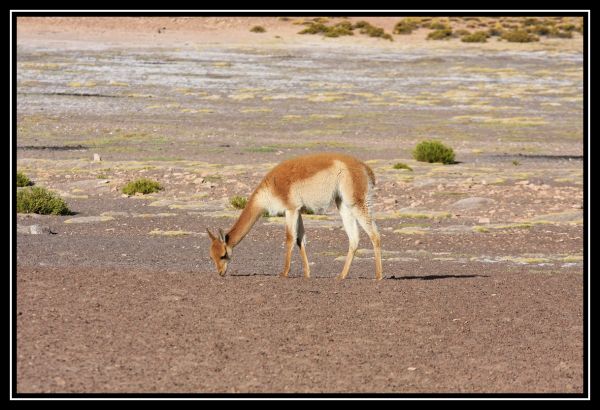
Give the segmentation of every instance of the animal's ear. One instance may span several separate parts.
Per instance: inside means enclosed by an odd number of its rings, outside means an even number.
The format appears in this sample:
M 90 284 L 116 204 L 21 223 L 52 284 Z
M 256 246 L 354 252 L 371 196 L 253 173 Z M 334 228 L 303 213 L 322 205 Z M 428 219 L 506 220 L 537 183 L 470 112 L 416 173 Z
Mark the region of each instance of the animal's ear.
M 219 238 L 222 242 L 226 242 L 226 238 L 224 233 L 223 233 L 222 229 L 219 229 Z
M 207 227 L 206 230 L 211 240 L 213 240 L 213 241 L 217 239 L 209 230 Z

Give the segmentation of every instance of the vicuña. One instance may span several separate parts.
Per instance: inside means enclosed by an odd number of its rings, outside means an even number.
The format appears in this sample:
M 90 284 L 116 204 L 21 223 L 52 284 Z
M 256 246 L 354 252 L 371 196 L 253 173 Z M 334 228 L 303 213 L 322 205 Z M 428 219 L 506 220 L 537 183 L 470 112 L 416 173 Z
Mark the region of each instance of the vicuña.
M 344 228 L 349 238 L 349 247 L 344 266 L 337 279 L 343 279 L 347 276 L 359 242 L 358 223 L 366 231 L 374 247 L 375 267 L 375 279 L 382 280 L 382 270 L 380 237 L 371 210 L 371 193 L 375 183 L 375 177 L 371 168 L 356 158 L 340 154 L 325 153 L 298 157 L 284 161 L 271 170 L 264 178 L 249 198 L 248 202 L 238 219 L 226 234 L 219 228 L 219 236 L 214 235 L 207 229 L 211 242 L 210 254 L 220 275 L 224 277 L 232 255 L 232 251 L 243 239 L 263 212 L 267 211 L 270 215 L 285 213 L 286 229 L 286 250 L 283 270 L 280 275 L 287 278 L 289 272 L 294 241 L 298 246 L 302 258 L 304 277 L 310 277 L 310 269 L 306 252 L 306 237 L 301 215 L 302 208 L 323 209 L 335 203 L 340 213 Z

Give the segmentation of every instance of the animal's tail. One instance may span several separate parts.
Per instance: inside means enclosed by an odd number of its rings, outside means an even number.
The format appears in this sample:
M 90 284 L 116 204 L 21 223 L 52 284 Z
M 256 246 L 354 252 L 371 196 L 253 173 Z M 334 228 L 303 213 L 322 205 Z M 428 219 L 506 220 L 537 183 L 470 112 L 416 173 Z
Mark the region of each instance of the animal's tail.
M 374 186 L 376 185 L 376 181 L 374 172 L 373 171 L 368 165 L 364 164 L 363 164 L 368 175 L 368 177 L 372 185 Z

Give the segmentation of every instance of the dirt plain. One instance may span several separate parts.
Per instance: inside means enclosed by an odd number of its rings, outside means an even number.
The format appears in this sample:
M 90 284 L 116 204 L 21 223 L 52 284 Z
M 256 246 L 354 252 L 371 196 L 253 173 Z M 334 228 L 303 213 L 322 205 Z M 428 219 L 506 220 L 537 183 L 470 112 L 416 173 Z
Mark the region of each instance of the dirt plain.
M 17 331 L 17 393 L 532 393 L 583 393 L 583 61 L 581 36 L 522 44 L 491 41 L 483 44 L 425 40 L 425 33 L 394 37 L 394 42 L 364 37 L 331 39 L 297 35 L 300 26 L 277 18 L 140 18 L 136 19 L 19 18 L 17 32 L 17 167 L 39 185 L 59 192 L 76 214 L 68 216 L 16 215 L 20 231 L 35 223 L 49 228 L 52 234 L 33 235 L 19 232 L 16 243 Z M 219 278 L 208 256 L 207 228 L 229 228 L 239 213 L 228 204 L 232 195 L 248 196 L 267 170 L 287 157 L 321 151 L 344 152 L 361 158 L 374 169 L 377 179 L 374 208 L 382 237 L 384 280 L 374 281 L 374 262 L 365 233 L 347 281 L 333 280 L 343 265 L 348 240 L 334 209 L 304 216 L 313 278 L 302 279 L 300 258 L 295 252 L 290 279 L 277 277 L 283 262 L 283 217 L 262 218 L 235 251 L 227 277 Z M 436 138 L 455 148 L 457 165 L 428 164 L 412 160 L 411 150 L 418 141 Z M 165 188 L 157 194 L 127 197 L 119 190 L 127 182 L 140 177 L 156 178 Z M 389 30 L 398 18 L 370 18 Z M 267 33 L 249 33 L 255 24 L 265 25 Z M 407 163 L 413 171 L 392 169 L 396 162 Z

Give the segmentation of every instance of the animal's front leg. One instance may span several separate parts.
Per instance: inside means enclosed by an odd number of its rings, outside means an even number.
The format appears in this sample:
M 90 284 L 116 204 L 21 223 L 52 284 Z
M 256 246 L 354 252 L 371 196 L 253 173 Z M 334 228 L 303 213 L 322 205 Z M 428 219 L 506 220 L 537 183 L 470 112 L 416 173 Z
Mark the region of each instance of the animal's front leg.
M 282 272 L 280 274 L 281 277 L 287 277 L 289 273 L 291 264 L 291 258 L 293 247 L 293 238 L 290 232 L 290 231 L 286 226 L 286 250 L 284 262 L 284 268 Z

